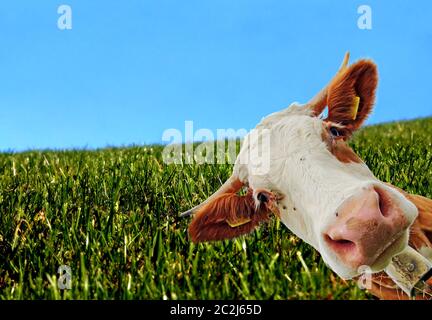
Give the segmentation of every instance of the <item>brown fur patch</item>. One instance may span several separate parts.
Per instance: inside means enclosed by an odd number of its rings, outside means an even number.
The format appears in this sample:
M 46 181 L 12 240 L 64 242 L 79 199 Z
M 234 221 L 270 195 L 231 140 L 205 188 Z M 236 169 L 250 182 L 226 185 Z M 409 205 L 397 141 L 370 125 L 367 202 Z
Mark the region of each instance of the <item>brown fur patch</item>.
M 262 205 L 256 209 L 251 189 L 247 194 L 243 196 L 233 193 L 226 193 L 217 197 L 199 209 L 189 227 L 189 234 L 193 242 L 211 241 L 229 239 L 250 233 L 253 230 L 262 222 L 269 220 L 271 211 L 266 206 Z M 250 219 L 250 221 L 237 227 L 231 227 L 228 222 L 241 221 L 241 220 Z

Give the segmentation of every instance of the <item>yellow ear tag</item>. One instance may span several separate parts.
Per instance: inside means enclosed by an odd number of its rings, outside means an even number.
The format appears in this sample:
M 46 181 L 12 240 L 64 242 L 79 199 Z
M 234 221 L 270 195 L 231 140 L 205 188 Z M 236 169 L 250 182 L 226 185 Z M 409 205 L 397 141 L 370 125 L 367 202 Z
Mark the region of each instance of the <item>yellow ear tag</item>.
M 233 228 L 238 227 L 247 223 L 251 221 L 251 219 L 249 218 L 242 218 L 244 219 L 240 219 L 232 222 L 228 220 L 226 220 L 226 221 L 231 228 Z
M 357 95 L 354 99 L 352 107 L 352 120 L 355 120 L 357 116 L 359 104 L 360 102 L 360 97 L 358 96 Z

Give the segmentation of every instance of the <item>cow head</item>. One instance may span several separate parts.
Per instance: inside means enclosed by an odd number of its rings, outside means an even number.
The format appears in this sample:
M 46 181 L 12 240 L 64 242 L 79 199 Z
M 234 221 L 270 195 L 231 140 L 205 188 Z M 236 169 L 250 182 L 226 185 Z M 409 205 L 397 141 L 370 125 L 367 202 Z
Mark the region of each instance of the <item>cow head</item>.
M 409 227 L 417 216 L 417 208 L 397 190 L 378 180 L 369 169 L 347 144 L 347 139 L 363 124 L 373 107 L 377 82 L 377 69 L 375 64 L 368 60 L 361 60 L 349 67 L 347 54 L 340 70 L 325 88 L 306 105 L 292 105 L 287 109 L 264 118 L 253 133 L 259 138 L 246 137 L 235 164 L 232 177 L 210 199 L 188 212 L 195 214 L 188 231 L 194 242 L 227 239 L 251 232 L 260 222 L 269 220 L 269 213 L 274 212 L 289 229 L 320 252 L 325 262 L 340 276 L 347 279 L 359 275 L 359 267 L 367 265 L 375 272 L 381 271 L 389 264 L 391 257 L 403 250 L 408 245 Z M 265 170 L 257 170 L 257 164 L 250 161 L 251 150 L 262 149 Z M 236 192 L 246 185 L 249 191 L 241 196 Z M 329 115 L 325 118 L 319 116 L 327 105 Z M 267 139 L 261 139 L 265 132 Z

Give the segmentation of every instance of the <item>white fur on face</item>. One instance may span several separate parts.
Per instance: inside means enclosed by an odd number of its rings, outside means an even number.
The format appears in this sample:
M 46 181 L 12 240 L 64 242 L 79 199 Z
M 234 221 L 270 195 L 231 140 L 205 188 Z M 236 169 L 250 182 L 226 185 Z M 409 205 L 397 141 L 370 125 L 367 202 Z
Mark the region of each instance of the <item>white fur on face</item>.
M 292 232 L 311 245 L 320 252 L 325 262 L 340 276 L 344 278 L 351 278 L 358 275 L 358 271 L 344 265 L 332 251 L 328 249 L 323 238 L 323 232 L 329 225 L 335 221 L 335 212 L 341 203 L 363 187 L 372 184 L 380 185 L 391 193 L 410 219 L 414 220 L 417 211 L 414 205 L 397 192 L 376 179 L 372 173 L 364 163 L 342 163 L 329 151 L 326 144 L 322 139 L 323 121 L 316 117 L 312 117 L 304 107 L 294 104 L 288 109 L 271 115 L 263 119 L 257 127 L 258 135 L 263 131 L 270 139 L 264 139 L 269 145 L 262 147 L 260 139 L 245 139 L 234 167 L 234 174 L 253 189 L 265 189 L 285 195 L 279 205 L 282 221 Z M 257 150 L 261 150 L 263 155 L 261 163 L 266 170 L 256 170 L 256 163 L 251 165 L 249 153 L 256 154 Z M 383 268 L 389 263 L 391 256 L 383 257 L 378 266 L 371 266 L 373 271 Z M 405 239 L 399 245 L 400 252 L 407 244 L 408 230 Z

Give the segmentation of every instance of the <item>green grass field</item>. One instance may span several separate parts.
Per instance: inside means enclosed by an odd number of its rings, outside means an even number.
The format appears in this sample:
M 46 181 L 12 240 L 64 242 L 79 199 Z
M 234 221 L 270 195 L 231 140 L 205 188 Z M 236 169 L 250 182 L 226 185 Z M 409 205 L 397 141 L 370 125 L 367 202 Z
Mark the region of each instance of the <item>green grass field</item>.
M 188 241 L 187 232 L 188 219 L 177 218 L 179 213 L 199 203 L 218 188 L 231 173 L 231 165 L 165 165 L 161 159 L 161 146 L 89 151 L 50 151 L 0 154 L 0 299 L 363 299 L 372 297 L 358 288 L 354 282 L 345 283 L 334 275 L 323 263 L 318 253 L 291 234 L 282 224 L 275 220 L 250 235 L 232 241 L 194 245 Z M 351 145 L 379 178 L 411 192 L 432 198 L 432 118 L 367 127 L 356 134 Z M 57 286 L 57 268 L 62 265 L 69 265 L 72 271 L 72 286 L 70 290 L 59 290 Z

